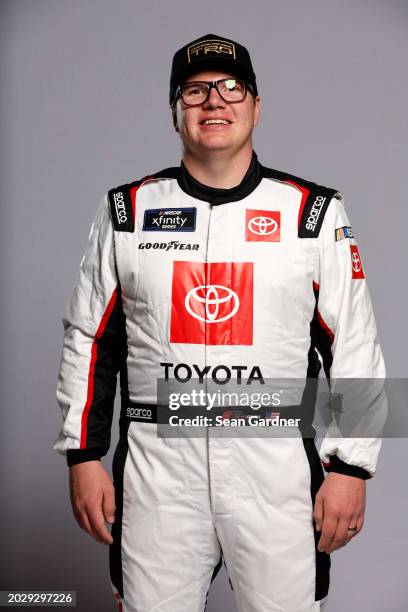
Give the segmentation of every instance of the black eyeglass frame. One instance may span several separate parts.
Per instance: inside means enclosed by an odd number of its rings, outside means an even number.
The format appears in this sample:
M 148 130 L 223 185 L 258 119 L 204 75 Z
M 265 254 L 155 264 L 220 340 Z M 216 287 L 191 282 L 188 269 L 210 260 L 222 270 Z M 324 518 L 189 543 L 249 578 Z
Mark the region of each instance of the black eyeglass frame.
M 215 88 L 218 94 L 225 103 L 230 104 L 240 103 L 244 101 L 247 95 L 248 90 L 254 96 L 251 86 L 245 80 L 233 77 L 229 77 L 213 81 L 185 81 L 182 85 L 178 85 L 175 96 L 174 105 L 180 97 L 182 99 L 183 103 L 186 107 L 196 107 L 206 103 L 210 95 L 211 89 Z M 228 80 L 233 80 L 238 81 L 242 83 L 244 87 L 244 95 L 241 100 L 233 101 L 227 100 L 223 97 L 218 88 L 218 84 Z M 182 91 L 183 86 L 189 84 L 205 84 L 207 87 L 207 96 L 202 102 L 194 104 L 189 104 L 185 102 L 183 98 Z

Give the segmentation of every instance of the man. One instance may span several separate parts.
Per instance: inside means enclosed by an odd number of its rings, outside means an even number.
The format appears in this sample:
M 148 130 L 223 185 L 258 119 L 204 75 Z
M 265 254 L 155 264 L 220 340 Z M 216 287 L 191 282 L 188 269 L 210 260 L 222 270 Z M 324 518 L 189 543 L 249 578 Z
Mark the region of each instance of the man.
M 346 543 L 362 529 L 365 503 L 365 480 L 374 474 L 380 444 L 379 439 L 325 436 L 319 455 L 328 473 L 326 480 L 313 438 L 296 433 L 288 436 L 222 436 L 215 426 L 204 427 L 205 436 L 158 437 L 157 378 L 180 384 L 234 378 L 236 383 L 281 379 L 304 380 L 317 377 L 321 360 L 330 378 L 385 378 L 384 366 L 360 256 L 343 205 L 343 198 L 338 191 L 262 166 L 253 151 L 252 133 L 259 120 L 260 108 L 256 79 L 247 50 L 236 42 L 213 34 L 196 39 L 174 55 L 170 85 L 170 102 L 174 126 L 182 141 L 183 157 L 180 167 L 170 168 L 109 191 L 100 204 L 83 259 L 76 288 L 63 318 L 65 332 L 57 394 L 65 422 L 54 448 L 67 456 L 73 509 L 79 525 L 98 541 L 110 544 L 111 584 L 124 612 L 196 612 L 204 610 L 210 584 L 223 557 L 239 611 L 317 612 L 329 589 L 330 553 Z M 120 437 L 113 463 L 114 485 L 99 460 L 109 449 L 117 371 L 121 373 Z M 111 535 L 104 522 L 112 524 Z

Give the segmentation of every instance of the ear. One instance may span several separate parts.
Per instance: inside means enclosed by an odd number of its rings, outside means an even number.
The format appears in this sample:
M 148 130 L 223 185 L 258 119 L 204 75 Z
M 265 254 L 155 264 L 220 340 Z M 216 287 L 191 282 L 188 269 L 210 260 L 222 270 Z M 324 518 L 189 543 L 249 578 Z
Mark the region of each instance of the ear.
M 179 130 L 177 122 L 177 115 L 176 106 L 175 104 L 172 108 L 172 115 L 173 125 L 175 129 L 176 132 L 179 132 Z
M 254 103 L 255 107 L 254 111 L 254 127 L 258 125 L 260 116 L 260 97 L 258 96 L 257 95 L 255 99 L 254 97 Z

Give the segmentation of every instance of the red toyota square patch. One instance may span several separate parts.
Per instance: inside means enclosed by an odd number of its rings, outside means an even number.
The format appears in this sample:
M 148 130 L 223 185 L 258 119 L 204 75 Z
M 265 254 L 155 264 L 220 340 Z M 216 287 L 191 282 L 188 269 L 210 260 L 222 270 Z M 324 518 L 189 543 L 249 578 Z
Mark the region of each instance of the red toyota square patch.
M 361 259 L 357 245 L 350 245 L 351 254 L 352 268 L 352 279 L 361 279 L 365 278 L 363 269 Z
M 280 211 L 256 210 L 247 209 L 246 212 L 245 235 L 245 241 L 251 241 L 280 242 Z
M 253 341 L 253 262 L 197 262 L 175 261 L 173 265 L 171 317 L 170 328 L 170 342 L 215 345 L 252 345 Z

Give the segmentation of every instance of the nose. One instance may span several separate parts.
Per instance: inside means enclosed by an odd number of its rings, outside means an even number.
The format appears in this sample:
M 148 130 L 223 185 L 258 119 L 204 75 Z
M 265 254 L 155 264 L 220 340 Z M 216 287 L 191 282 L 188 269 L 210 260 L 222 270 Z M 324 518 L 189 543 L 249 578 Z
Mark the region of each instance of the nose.
M 204 104 L 204 108 L 210 108 L 225 107 L 226 104 L 220 96 L 216 88 L 217 87 L 211 87 L 210 92 L 208 98 Z

